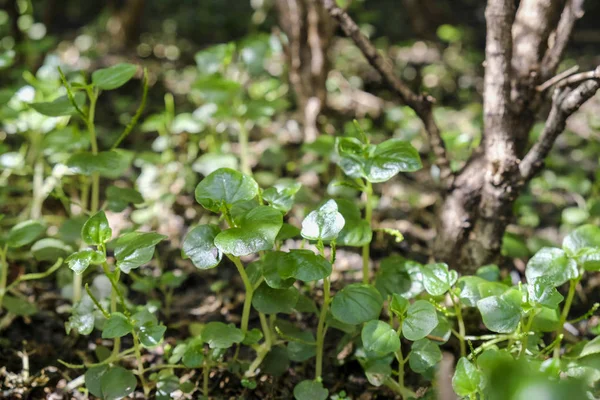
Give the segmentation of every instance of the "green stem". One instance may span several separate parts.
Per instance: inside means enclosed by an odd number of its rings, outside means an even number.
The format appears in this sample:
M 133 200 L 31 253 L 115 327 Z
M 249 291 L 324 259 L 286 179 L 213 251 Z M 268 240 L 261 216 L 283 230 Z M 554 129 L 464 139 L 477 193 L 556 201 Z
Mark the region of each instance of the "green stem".
M 519 352 L 519 357 L 521 357 L 525 352 L 527 348 L 528 344 L 529 334 L 534 318 L 538 311 L 537 309 L 532 309 L 530 314 L 527 319 L 527 321 L 524 326 L 524 332 L 523 332 L 525 335 L 522 341 L 521 348 Z
M 205 357 L 203 365 L 203 393 L 204 397 L 208 398 L 209 394 L 209 376 L 210 356 L 209 354 Z
M 3 249 L 0 249 L 0 269 L 1 267 L 0 274 L 0 310 L 2 307 L 3 299 L 5 294 L 8 276 L 8 271 L 9 267 L 7 261 L 6 254 L 8 249 L 8 245 L 5 245 Z
M 133 345 L 137 362 L 138 373 L 143 389 L 146 398 L 148 398 L 150 393 L 150 389 L 144 377 L 144 371 L 143 362 L 141 356 L 140 346 L 139 339 L 134 329 L 132 332 L 133 340 Z
M 241 329 L 244 334 L 247 332 L 248 328 L 249 318 L 253 293 L 253 287 L 251 282 L 247 274 L 243 265 L 238 257 L 227 255 L 232 261 L 235 265 L 244 284 L 245 289 L 246 293 L 244 302 L 243 309 L 241 324 Z
M 264 313 L 259 313 L 259 315 L 261 326 L 265 340 L 263 344 L 257 348 L 257 356 L 251 364 L 245 374 L 246 377 L 255 377 L 257 369 L 271 349 L 272 345 L 272 341 L 271 330 L 270 326 L 267 321 L 266 317 Z
M 558 328 L 556 332 L 556 336 L 562 334 L 564 327 L 566 321 L 573 301 L 576 290 L 576 287 L 581 277 L 576 279 L 570 280 L 569 285 L 569 289 L 565 303 L 561 315 L 559 322 Z M 553 358 L 560 358 L 561 341 L 563 340 L 559 340 L 554 349 Z
M 373 191 L 371 182 L 367 181 L 364 192 L 366 198 L 365 211 L 365 220 L 371 227 L 372 219 L 372 197 Z M 362 258 L 363 264 L 362 268 L 363 274 L 363 283 L 368 284 L 370 280 L 369 275 L 370 248 L 370 243 L 366 243 L 362 248 Z
M 252 171 L 249 162 L 249 145 L 248 143 L 249 139 L 249 135 L 247 129 L 246 129 L 243 121 L 238 121 L 239 129 L 239 135 L 240 157 L 241 169 L 243 173 L 252 176 Z
M 319 379 L 322 375 L 323 355 L 324 340 L 326 332 L 325 327 L 326 318 L 329 306 L 330 300 L 330 282 L 329 277 L 325 277 L 323 281 L 323 286 L 324 298 L 322 307 L 320 312 L 317 330 L 316 349 L 316 366 L 315 379 Z
M 458 333 L 459 334 L 458 338 L 459 340 L 461 357 L 466 357 L 466 350 L 465 339 L 466 331 L 463 317 L 461 308 L 459 303 L 454 299 L 454 296 L 451 292 L 450 296 L 454 307 L 455 313 L 459 330 Z
M 143 87 L 142 98 L 140 104 L 133 117 L 112 147 L 111 146 L 111 150 L 116 149 L 119 145 L 131 132 L 137 123 L 145 107 L 147 98 L 148 90 L 148 72 L 146 68 L 144 68 L 143 73 Z
M 399 349 L 396 353 L 396 358 L 398 362 L 398 385 L 403 388 L 405 387 L 404 380 L 404 367 L 405 363 L 402 350 L 401 338 L 400 338 L 401 332 L 401 324 L 400 327 L 397 332 L 400 339 L 400 345 Z

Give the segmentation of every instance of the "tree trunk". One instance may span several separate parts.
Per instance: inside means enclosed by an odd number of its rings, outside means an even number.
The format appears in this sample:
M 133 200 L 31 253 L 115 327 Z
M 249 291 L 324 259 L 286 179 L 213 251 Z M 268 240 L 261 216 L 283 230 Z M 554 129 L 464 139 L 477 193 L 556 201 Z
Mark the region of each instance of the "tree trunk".
M 319 0 L 275 0 L 278 11 L 279 25 L 287 37 L 286 53 L 289 70 L 289 81 L 295 93 L 306 142 L 313 142 L 319 134 L 317 118 L 326 104 L 327 91 L 325 85 L 330 67 L 327 56 L 333 33 L 333 22 Z

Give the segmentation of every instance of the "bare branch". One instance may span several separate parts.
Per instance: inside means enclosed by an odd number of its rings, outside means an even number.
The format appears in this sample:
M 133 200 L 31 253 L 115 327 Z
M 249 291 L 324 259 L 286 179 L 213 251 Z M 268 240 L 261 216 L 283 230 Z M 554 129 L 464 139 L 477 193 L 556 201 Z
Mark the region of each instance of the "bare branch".
M 545 91 L 545 90 L 563 80 L 574 74 L 579 70 L 579 66 L 576 65 L 560 73 L 549 79 L 540 85 L 536 86 L 536 91 L 541 92 Z
M 392 62 L 378 51 L 368 38 L 361 33 L 359 28 L 349 15 L 335 4 L 335 0 L 322 0 L 325 7 L 333 18 L 336 19 L 348 37 L 350 37 L 361 51 L 372 67 L 376 69 L 384 80 L 406 105 L 413 109 L 422 121 L 429 140 L 430 145 L 436 157 L 435 163 L 440 170 L 440 177 L 443 184 L 448 187 L 452 184 L 453 174 L 450 168 L 440 131 L 434 119 L 432 111 L 432 104 L 434 100 L 431 96 L 415 93 L 400 79 L 395 74 Z
M 559 88 L 576 84 L 586 80 L 593 79 L 600 79 L 600 66 L 595 69 L 595 70 L 574 74 L 567 77 L 559 82 L 557 86 Z
M 561 60 L 571 35 L 574 26 L 577 20 L 582 17 L 584 13 L 583 8 L 583 4 L 585 0 L 567 0 L 567 3 L 562 13 L 556 31 L 550 36 L 550 41 L 553 42 L 544 55 L 541 66 L 541 76 L 542 80 L 549 79 L 555 72 Z
M 600 71 L 598 67 L 592 74 L 588 74 L 589 78 L 578 86 L 574 88 L 567 86 L 563 86 L 555 89 L 552 107 L 544 128 L 539 139 L 529 151 L 521 162 L 519 166 L 521 178 L 523 183 L 531 179 L 540 170 L 556 139 L 565 128 L 567 119 L 595 94 L 600 87 L 600 79 L 597 78 Z

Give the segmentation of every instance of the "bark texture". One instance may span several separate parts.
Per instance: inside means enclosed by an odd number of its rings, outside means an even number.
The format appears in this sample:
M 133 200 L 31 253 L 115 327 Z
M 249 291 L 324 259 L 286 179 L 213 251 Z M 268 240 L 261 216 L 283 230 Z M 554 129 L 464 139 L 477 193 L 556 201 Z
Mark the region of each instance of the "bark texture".
M 431 112 L 433 98 L 412 92 L 394 73 L 392 65 L 386 57 L 377 51 L 344 10 L 337 7 L 334 0 L 322 0 L 327 10 L 339 23 L 346 34 L 351 37 L 367 59 L 404 103 L 415 110 L 422 121 L 438 166 L 442 172 L 442 198 L 438 210 L 436 239 L 432 245 L 432 253 L 435 259 L 442 261 L 463 272 L 470 273 L 480 266 L 496 262 L 499 256 L 504 233 L 513 216 L 512 207 L 523 188 L 540 170 L 556 139 L 564 129 L 568 118 L 600 89 L 600 69 L 573 75 L 573 70 L 555 76 L 557 69 L 576 21 L 583 15 L 583 0 L 521 0 L 516 10 L 514 0 L 488 0 L 486 10 L 486 37 L 484 91 L 484 129 L 482 143 L 462 169 L 454 173 L 450 171 L 441 135 Z M 539 112 L 549 100 L 551 105 L 542 134 L 534 145 L 528 150 L 529 134 Z M 547 95 L 549 91 L 554 92 L 550 100 Z
M 318 135 L 318 117 L 326 103 L 327 91 L 325 85 L 330 66 L 327 57 L 328 50 L 331 42 L 334 27 L 331 19 L 319 0 L 276 0 L 280 27 L 287 37 L 287 44 L 285 48 L 289 69 L 289 80 L 297 99 L 298 108 L 302 113 L 300 117 L 304 127 L 305 141 L 310 142 L 314 141 Z

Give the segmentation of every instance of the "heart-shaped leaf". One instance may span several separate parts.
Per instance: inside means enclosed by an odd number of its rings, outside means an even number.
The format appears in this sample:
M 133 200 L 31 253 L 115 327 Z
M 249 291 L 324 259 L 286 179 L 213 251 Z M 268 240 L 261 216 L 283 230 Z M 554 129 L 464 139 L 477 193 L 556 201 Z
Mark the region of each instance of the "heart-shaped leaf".
M 423 373 L 433 367 L 442 360 L 443 355 L 438 345 L 427 339 L 422 339 L 413 343 L 409 357 L 409 366 L 414 372 Z
M 272 249 L 277 235 L 283 223 L 283 216 L 280 212 L 268 206 L 260 206 L 253 209 L 242 218 L 240 222 L 240 227 L 231 228 L 222 232 L 217 235 L 214 241 L 216 247 L 224 253 L 236 256 L 243 256 L 264 250 L 268 250 Z
M 110 316 L 106 323 L 102 332 L 102 338 L 107 339 L 114 338 L 118 338 L 124 336 L 132 331 L 133 327 L 128 318 L 124 314 L 117 312 L 113 312 Z
M 554 248 L 544 247 L 535 254 L 528 262 L 525 273 L 528 282 L 532 282 L 542 276 L 546 278 L 548 283 L 558 287 L 569 280 L 577 278 L 579 274 L 576 261 L 568 257 L 562 249 Z
M 116 400 L 121 399 L 133 393 L 137 385 L 137 380 L 132 372 L 121 367 L 113 367 L 103 374 L 100 379 L 101 383 L 102 398 L 105 400 Z
M 243 332 L 232 324 L 225 324 L 221 322 L 209 322 L 204 328 L 202 332 L 202 340 L 207 343 L 208 343 L 210 348 L 228 348 L 237 343 L 241 343 L 244 338 Z
M 449 270 L 447 265 L 443 263 L 439 263 L 435 264 L 429 264 L 422 267 L 423 283 L 425 289 L 428 293 L 434 296 L 440 296 L 447 292 L 454 284 L 457 280 L 458 276 L 456 270 Z
M 269 203 L 274 208 L 282 212 L 287 213 L 292 207 L 296 193 L 300 190 L 301 184 L 298 182 L 290 180 L 290 181 L 281 182 L 276 184 L 272 187 L 267 189 L 263 192 L 263 199 Z
M 382 356 L 390 353 L 394 353 L 400 349 L 400 340 L 398 335 L 394 329 L 386 322 L 378 320 L 373 320 L 368 322 L 364 325 L 361 333 L 361 337 L 365 350 L 375 353 Z
M 197 202 L 207 209 L 214 212 L 219 212 L 223 206 L 229 208 L 233 205 L 240 202 L 251 200 L 257 196 L 259 188 L 257 183 L 252 178 L 232 169 L 226 168 L 221 168 L 206 176 L 197 186 L 195 192 L 195 197 Z
M 216 237 L 220 232 L 219 226 L 208 224 L 198 226 L 189 231 L 183 242 L 182 248 L 185 255 L 190 258 L 195 267 L 202 269 L 210 269 L 216 267 L 220 262 L 222 258 L 222 252 L 215 246 L 214 241 Z
M 90 264 L 95 265 L 101 264 L 106 261 L 105 255 L 102 252 L 90 249 L 84 249 L 70 255 L 66 260 L 67 263 L 70 269 L 72 269 L 75 273 L 80 274 L 86 270 Z
M 452 386 L 456 394 L 460 396 L 469 396 L 477 392 L 482 381 L 482 376 L 480 372 L 474 364 L 470 362 L 467 358 L 461 357 L 457 365 L 452 381 Z
M 262 269 L 262 274 L 266 282 L 271 288 L 280 289 L 286 289 L 293 285 L 295 279 L 285 275 L 281 272 L 288 266 L 287 257 L 288 253 L 277 251 L 272 251 L 266 253 L 262 259 L 258 261 Z
M 477 306 L 482 316 L 483 321 L 486 327 L 493 332 L 502 333 L 512 333 L 517 327 L 521 318 L 522 307 L 521 309 L 522 295 L 517 289 L 511 289 L 500 295 L 487 297 L 478 301 Z
M 459 294 L 459 298 L 463 304 L 469 307 L 475 307 L 477 303 L 482 297 L 480 293 L 479 285 L 488 281 L 476 276 L 465 276 L 458 279 L 457 285 L 460 290 Z
M 293 286 L 286 289 L 275 289 L 263 283 L 258 287 L 253 296 L 252 301 L 253 307 L 258 311 L 265 314 L 288 313 L 292 312 L 299 298 L 299 291 Z
M 329 200 L 318 209 L 312 212 L 303 220 L 301 234 L 305 238 L 311 240 L 315 240 L 330 241 L 336 239 L 343 227 L 345 222 L 343 216 L 338 212 L 337 203 L 333 200 Z
M 370 223 L 361 218 L 361 213 L 356 203 L 346 199 L 337 199 L 336 201 L 339 211 L 342 215 L 345 221 L 345 224 L 336 241 L 338 245 L 342 246 L 361 247 L 371 242 L 372 234 Z
M 402 324 L 402 332 L 405 338 L 409 340 L 414 341 L 424 338 L 432 332 L 438 324 L 438 317 L 434 306 L 430 303 L 424 300 L 418 300 L 407 308 L 407 315 Z
M 115 252 L 116 264 L 118 268 L 125 273 L 128 273 L 132 270 L 150 262 L 153 256 L 155 247 L 159 242 L 167 237 L 156 233 L 130 232 L 119 237 L 116 242 Z
M 121 87 L 131 79 L 135 74 L 138 67 L 135 65 L 127 63 L 121 63 L 110 67 L 98 70 L 92 73 L 92 83 L 99 88 L 103 90 L 112 90 Z
M 305 380 L 296 385 L 293 392 L 295 400 L 326 400 L 329 394 L 328 390 L 324 388 L 322 383 L 311 380 Z
M 125 188 L 114 186 L 109 186 L 106 191 L 106 193 L 108 204 L 108 208 L 112 211 L 116 212 L 120 212 L 124 210 L 128 205 L 133 204 L 141 204 L 145 202 L 141 194 L 137 191 L 133 189 L 129 188 Z
M 378 319 L 380 313 L 383 305 L 383 299 L 375 287 L 367 284 L 361 284 L 355 283 L 345 287 L 334 296 L 331 306 L 331 312 L 334 318 L 341 322 L 351 325 L 355 325 L 363 323 L 373 319 Z
M 112 230 L 110 227 L 104 211 L 99 211 L 90 217 L 85 223 L 82 229 L 81 235 L 84 242 L 91 245 L 100 245 L 109 241 L 112 236 Z
M 298 250 L 291 250 L 285 257 L 285 262 L 279 270 L 280 275 L 285 278 L 291 277 L 302 281 L 307 282 L 319 280 L 329 276 L 332 271 L 332 265 L 328 260 L 317 254 L 309 250 L 300 249 Z

